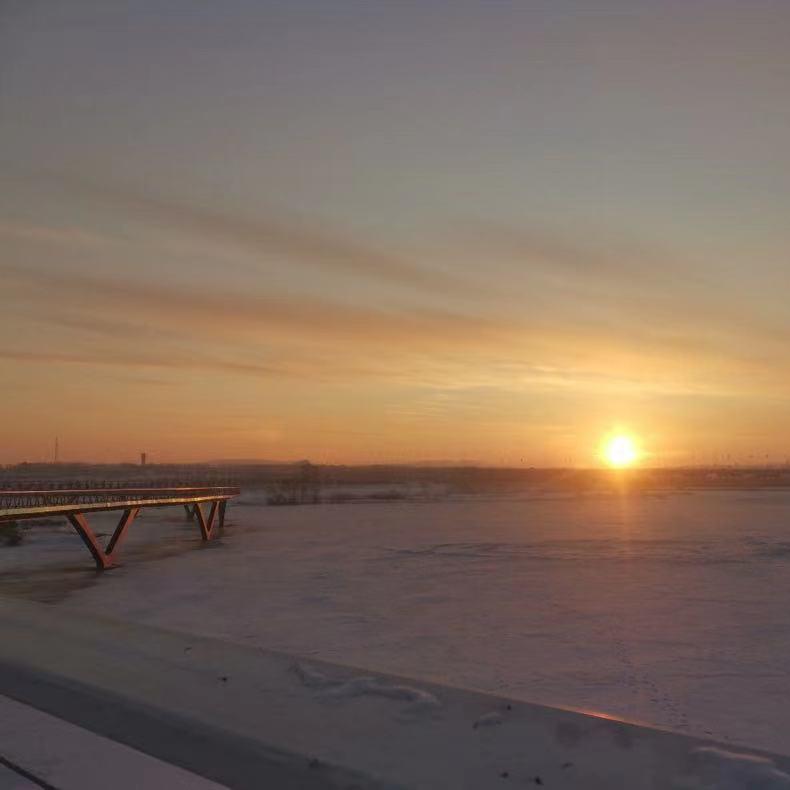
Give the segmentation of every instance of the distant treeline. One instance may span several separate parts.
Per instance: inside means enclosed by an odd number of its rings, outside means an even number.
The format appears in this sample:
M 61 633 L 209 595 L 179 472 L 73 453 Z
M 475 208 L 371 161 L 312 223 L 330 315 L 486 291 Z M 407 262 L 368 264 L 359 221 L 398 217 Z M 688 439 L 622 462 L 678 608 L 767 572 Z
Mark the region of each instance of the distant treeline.
M 497 467 L 380 465 L 360 466 L 316 465 L 304 461 L 296 463 L 173 464 L 151 464 L 144 466 L 129 464 L 20 464 L 0 469 L 0 485 L 17 487 L 22 483 L 47 485 L 69 481 L 133 481 L 139 485 L 160 484 L 163 480 L 218 485 L 232 482 L 246 488 L 262 488 L 271 492 L 275 501 L 318 501 L 320 489 L 356 485 L 366 486 L 439 485 L 450 491 L 460 493 L 497 493 L 528 490 L 537 492 L 564 491 L 579 492 L 622 489 L 667 490 L 707 488 L 754 488 L 790 486 L 790 468 L 755 468 L 733 467 L 639 469 L 620 470 L 592 469 L 501 468 Z

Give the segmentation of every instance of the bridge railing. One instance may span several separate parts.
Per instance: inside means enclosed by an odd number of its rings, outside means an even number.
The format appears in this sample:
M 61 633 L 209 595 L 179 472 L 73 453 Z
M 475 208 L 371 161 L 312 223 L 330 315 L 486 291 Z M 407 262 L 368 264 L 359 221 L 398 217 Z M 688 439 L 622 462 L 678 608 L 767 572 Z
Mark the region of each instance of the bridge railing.
M 0 510 L 61 505 L 82 504 L 92 504 L 105 502 L 131 502 L 156 498 L 181 498 L 188 494 L 192 496 L 211 495 L 239 495 L 239 486 L 230 484 L 218 485 L 214 482 L 205 484 L 180 481 L 159 481 L 155 484 L 147 483 L 143 484 L 126 482 L 108 485 L 103 482 L 91 481 L 89 485 L 73 484 L 41 487 L 28 485 L 24 488 L 5 488 L 0 491 Z

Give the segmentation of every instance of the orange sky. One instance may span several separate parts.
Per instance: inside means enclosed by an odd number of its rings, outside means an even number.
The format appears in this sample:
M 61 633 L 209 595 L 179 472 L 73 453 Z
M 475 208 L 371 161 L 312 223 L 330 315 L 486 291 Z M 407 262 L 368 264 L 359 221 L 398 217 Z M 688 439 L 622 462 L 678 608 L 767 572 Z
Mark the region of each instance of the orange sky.
M 0 169 L 0 303 L 0 463 L 50 459 L 57 434 L 63 460 L 133 460 L 144 449 L 153 462 L 256 457 L 350 463 L 464 458 L 494 464 L 597 464 L 601 438 L 616 429 L 637 435 L 647 464 L 784 461 L 790 454 L 790 333 L 787 211 L 790 207 L 788 6 L 767 3 L 675 4 L 601 2 L 593 15 L 588 4 L 529 4 L 450 4 L 436 1 L 401 9 L 339 3 L 331 16 L 312 3 L 259 3 L 186 16 L 145 3 L 122 9 L 77 2 L 33 14 L 24 4 L 0 13 Z

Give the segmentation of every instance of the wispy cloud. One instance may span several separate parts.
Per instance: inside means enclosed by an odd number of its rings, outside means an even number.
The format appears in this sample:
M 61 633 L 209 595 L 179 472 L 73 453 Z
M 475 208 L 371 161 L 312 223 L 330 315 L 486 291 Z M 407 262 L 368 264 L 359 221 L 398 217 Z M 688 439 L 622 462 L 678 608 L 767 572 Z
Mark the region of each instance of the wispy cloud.
M 188 369 L 204 369 L 261 376 L 281 375 L 288 372 L 281 368 L 247 362 L 238 362 L 226 359 L 213 359 L 209 357 L 169 355 L 164 355 L 151 352 L 136 355 L 125 351 L 117 351 L 110 353 L 106 350 L 81 353 L 9 350 L 0 348 L 0 360 L 15 362 L 52 365 L 99 366 L 119 367 L 124 369 L 135 368 L 155 368 L 171 370 Z
M 440 310 L 391 310 L 343 304 L 313 298 L 178 288 L 100 275 L 5 265 L 0 267 L 8 294 L 16 294 L 17 310 L 26 304 L 34 320 L 95 336 L 100 345 L 76 343 L 92 351 L 74 354 L 59 345 L 45 354 L 35 347 L 11 359 L 45 363 L 197 368 L 263 377 L 295 377 L 334 381 L 377 378 L 410 387 L 462 389 L 472 387 L 513 387 L 534 392 L 577 389 L 588 392 L 633 393 L 707 392 L 787 383 L 788 373 L 768 344 L 747 350 L 727 342 L 727 336 L 700 338 L 682 317 L 671 329 L 635 327 L 628 334 L 605 323 L 557 323 L 538 317 L 479 316 Z
M 57 245 L 97 247 L 106 243 L 107 239 L 101 235 L 76 227 L 58 227 L 47 225 L 40 225 L 14 220 L 0 220 L 0 239 L 11 240 L 20 240 L 30 242 L 40 242 Z
M 311 377 L 317 380 L 375 377 L 407 386 L 440 388 L 515 387 L 536 392 L 579 389 L 590 392 L 665 393 L 784 386 L 790 375 L 782 361 L 790 329 L 765 317 L 749 315 L 698 276 L 688 277 L 685 264 L 668 252 L 622 239 L 591 238 L 526 224 L 518 228 L 482 221 L 465 223 L 458 256 L 466 262 L 485 261 L 485 267 L 464 266 L 465 276 L 413 263 L 412 259 L 356 242 L 311 223 L 237 216 L 190 202 L 141 193 L 125 186 L 87 184 L 69 177 L 58 182 L 71 193 L 183 233 L 185 238 L 210 240 L 296 265 L 378 282 L 386 287 L 363 301 L 350 299 L 341 286 L 326 295 L 305 294 L 286 276 L 276 287 L 260 278 L 219 285 L 198 278 L 175 285 L 173 279 L 138 278 L 133 270 L 45 258 L 21 265 L 7 259 L 0 269 L 15 315 L 26 310 L 36 320 L 93 338 L 78 355 L 60 346 L 45 353 L 35 345 L 12 360 L 43 363 L 195 368 L 264 377 Z M 74 244 L 99 244 L 102 236 L 76 229 L 0 224 L 0 230 L 21 239 Z M 463 295 L 462 308 L 446 309 L 447 294 Z M 387 299 L 390 285 L 403 286 L 396 307 Z M 452 246 L 440 259 L 453 260 Z
M 115 279 L 76 272 L 55 271 L 0 264 L 0 269 L 7 284 L 40 296 L 41 292 L 69 294 L 74 303 L 89 306 L 100 313 L 110 313 L 119 317 L 143 315 L 162 326 L 188 327 L 190 332 L 202 325 L 209 334 L 219 336 L 229 331 L 261 333 L 272 330 L 287 330 L 319 342 L 326 336 L 353 338 L 363 344 L 389 339 L 421 339 L 428 345 L 453 339 L 474 344 L 485 341 L 504 329 L 496 320 L 448 311 L 417 308 L 396 310 L 343 304 L 309 297 L 242 293 L 226 291 L 167 287 L 153 283 L 149 285 L 127 279 Z
M 403 256 L 361 243 L 324 228 L 319 222 L 290 219 L 275 215 L 249 217 L 210 208 L 185 200 L 140 192 L 126 185 L 89 183 L 73 177 L 49 178 L 69 192 L 100 204 L 113 206 L 120 212 L 202 238 L 247 249 L 253 253 L 281 258 L 284 263 L 369 279 L 407 288 L 435 293 L 471 295 L 480 291 L 480 285 L 450 272 L 416 263 Z

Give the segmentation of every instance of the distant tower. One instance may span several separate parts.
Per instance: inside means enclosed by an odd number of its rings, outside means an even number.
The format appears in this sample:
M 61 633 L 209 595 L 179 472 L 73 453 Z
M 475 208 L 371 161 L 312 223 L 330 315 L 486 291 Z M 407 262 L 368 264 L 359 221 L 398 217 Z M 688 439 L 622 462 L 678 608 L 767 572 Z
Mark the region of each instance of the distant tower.
M 145 452 L 141 452 L 140 455 L 140 463 L 141 467 L 146 465 L 147 455 Z
M 55 439 L 54 450 L 54 463 L 58 463 L 59 461 L 59 439 L 56 435 Z

